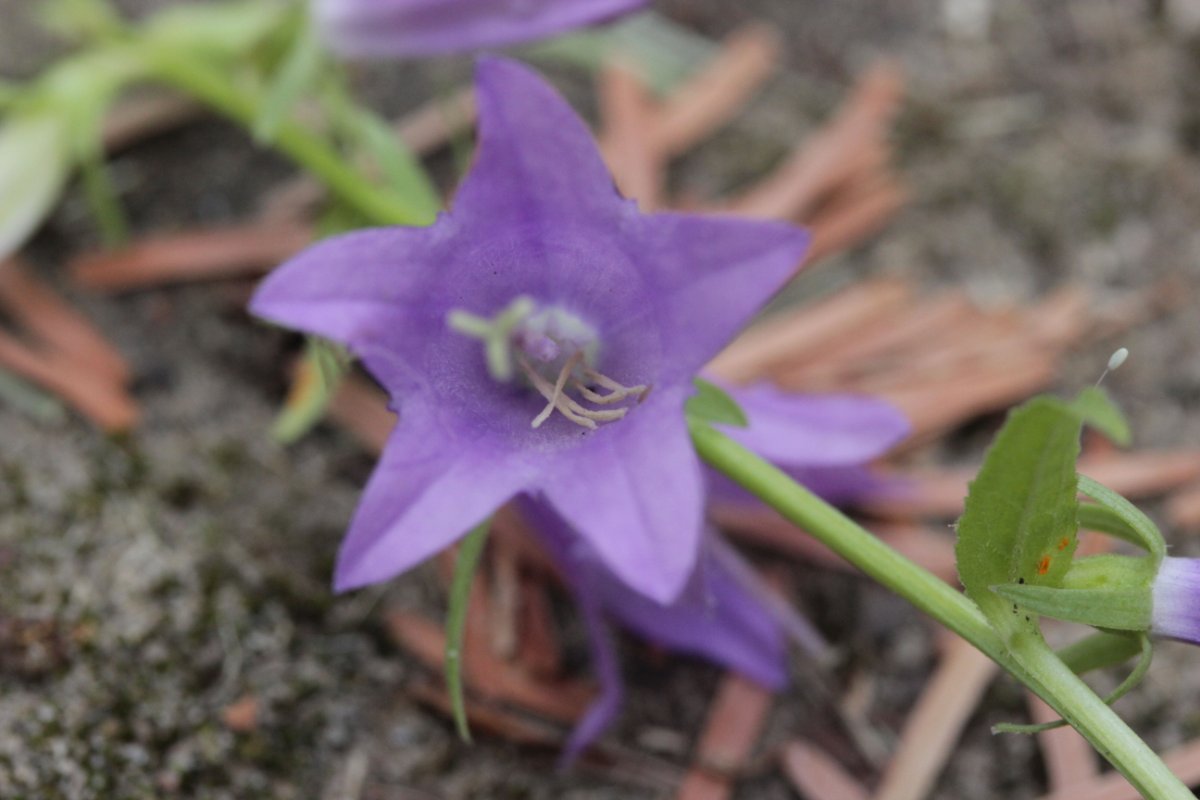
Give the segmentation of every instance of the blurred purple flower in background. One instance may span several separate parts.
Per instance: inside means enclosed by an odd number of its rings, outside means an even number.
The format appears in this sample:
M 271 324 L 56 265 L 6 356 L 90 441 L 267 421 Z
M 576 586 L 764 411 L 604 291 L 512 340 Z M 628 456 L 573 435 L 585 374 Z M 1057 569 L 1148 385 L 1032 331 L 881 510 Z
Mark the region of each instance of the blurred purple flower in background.
M 883 454 L 910 433 L 910 424 L 901 412 L 889 403 L 868 396 L 851 394 L 805 394 L 783 391 L 768 384 L 726 389 L 742 409 L 750 423 L 747 428 L 730 428 L 725 431 L 728 436 L 783 470 L 809 489 L 832 503 L 849 503 L 883 487 L 882 481 L 866 468 L 867 463 Z M 730 502 L 755 501 L 749 494 L 719 473 L 711 472 L 712 490 L 717 499 Z
M 646 5 L 649 0 L 314 0 L 313 9 L 316 26 L 330 47 L 341 55 L 390 57 L 421 56 L 511 45 L 532 41 L 587 25 L 604 21 Z
M 715 530 L 708 529 L 702 540 L 699 560 L 684 591 L 670 605 L 655 602 L 631 590 L 614 575 L 586 542 L 573 535 L 566 523 L 548 508 L 526 504 L 523 514 L 569 583 L 588 631 L 593 667 L 602 689 L 574 731 L 563 754 L 567 762 L 575 758 L 615 720 L 623 697 L 623 684 L 614 647 L 605 624 L 610 618 L 651 642 L 675 651 L 698 655 L 734 671 L 768 689 L 780 690 L 788 680 L 786 640 L 790 639 L 812 654 L 825 648 L 820 636 L 802 616 L 760 579 Z M 858 395 L 808 395 L 783 392 L 766 384 L 729 391 L 746 413 L 748 427 L 726 429 L 726 433 L 776 465 L 802 475 L 810 489 L 834 501 L 846 501 L 867 494 L 879 485 L 865 466 L 909 434 L 910 426 L 901 413 L 885 402 Z M 714 472 L 710 477 L 728 482 Z
M 335 583 L 340 591 L 388 579 L 448 546 L 513 496 L 526 495 L 553 508 L 621 581 L 653 600 L 670 603 L 692 576 L 701 546 L 704 481 L 682 412 L 696 373 L 791 275 L 806 250 L 808 236 L 791 225 L 670 213 L 644 215 L 618 194 L 584 124 L 541 78 L 514 62 L 488 58 L 479 64 L 477 85 L 481 123 L 479 157 L 449 212 L 430 227 L 364 230 L 324 241 L 288 262 L 264 281 L 250 307 L 265 319 L 345 343 L 388 391 L 400 416 L 341 548 Z

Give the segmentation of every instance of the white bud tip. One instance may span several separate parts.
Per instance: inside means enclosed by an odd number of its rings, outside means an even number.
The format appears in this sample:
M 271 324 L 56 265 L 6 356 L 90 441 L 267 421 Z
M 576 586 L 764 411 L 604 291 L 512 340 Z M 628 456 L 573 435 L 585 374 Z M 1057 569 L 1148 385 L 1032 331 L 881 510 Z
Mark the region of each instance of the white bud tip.
M 1127 348 L 1122 347 L 1117 350 L 1111 355 L 1107 365 L 1107 370 L 1115 370 L 1121 366 L 1127 359 L 1129 355 L 1129 352 Z

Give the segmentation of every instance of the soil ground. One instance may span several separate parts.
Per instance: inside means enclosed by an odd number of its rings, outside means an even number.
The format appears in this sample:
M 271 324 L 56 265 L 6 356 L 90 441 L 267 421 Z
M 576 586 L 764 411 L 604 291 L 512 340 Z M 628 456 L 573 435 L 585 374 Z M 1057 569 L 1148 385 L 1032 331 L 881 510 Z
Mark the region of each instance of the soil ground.
M 382 610 L 394 606 L 439 609 L 437 582 L 421 570 L 383 587 L 334 598 L 328 588 L 333 554 L 372 463 L 348 437 L 326 427 L 289 449 L 271 443 L 266 434 L 284 387 L 280 363 L 291 339 L 250 322 L 230 299 L 241 287 L 202 284 L 106 299 L 72 290 L 61 277 L 63 259 L 97 241 L 81 199 L 73 193 L 29 251 L 30 258 L 103 328 L 134 365 L 145 422 L 127 439 L 107 439 L 79 419 L 48 426 L 0 406 L 0 796 L 16 798 L 337 798 L 357 784 L 363 798 L 622 798 L 659 796 L 607 774 L 554 772 L 554 755 L 484 739 L 471 748 L 458 743 L 445 721 L 408 701 L 399 687 L 420 668 L 398 653 L 382 630 Z M 696 31 L 717 37 L 752 19 L 773 22 L 785 35 L 787 71 L 738 123 L 677 165 L 672 181 L 709 195 L 751 180 L 832 109 L 858 72 L 880 55 L 900 60 L 911 88 L 896 134 L 900 168 L 913 189 L 911 206 L 873 243 L 824 265 L 809 279 L 812 294 L 857 276 L 896 272 L 932 286 L 967 286 L 980 302 L 1027 301 L 1065 281 L 1084 281 L 1103 297 L 1174 274 L 1188 300 L 1175 314 L 1082 350 L 1061 378 L 1062 389 L 1091 383 L 1114 346 L 1125 344 L 1134 355 L 1106 384 L 1130 413 L 1141 444 L 1200 446 L 1200 335 L 1194 301 L 1200 288 L 1200 89 L 1200 8 L 1195 1 L 1071 0 L 1001 4 L 972 0 L 833 3 L 816 0 L 672 0 L 658 9 Z M 137 230 L 167 230 L 236 219 L 291 169 L 221 121 L 209 120 L 143 144 L 114 162 Z M 934 664 L 933 631 L 915 612 L 862 580 L 795 567 L 802 602 L 845 658 L 827 682 L 839 688 L 858 673 L 874 681 L 870 720 L 887 745 Z M 613 738 L 683 765 L 719 673 L 696 662 L 655 659 L 627 641 L 628 702 Z M 989 734 L 990 724 L 1024 716 L 1024 697 L 1012 681 L 999 680 L 966 730 L 935 797 L 1026 798 L 1043 792 L 1042 769 L 1033 739 Z M 1200 651 L 1167 644 L 1145 684 L 1118 707 L 1156 748 L 1166 748 L 1200 733 Z M 809 667 L 797 663 L 797 687 L 779 700 L 762 747 L 799 735 L 828 738 L 830 718 Z M 368 91 L 397 112 L 466 75 L 465 61 L 372 70 Z M 0 75 L 28 75 L 53 47 L 18 22 L 29 3 L 0 0 Z M 765 761 L 736 796 L 766 800 L 795 796 Z M 261 704 L 255 731 L 234 734 L 221 722 L 221 710 L 248 694 Z M 990 422 L 950 443 L 945 457 L 978 460 Z M 1175 535 L 1176 552 L 1200 554 L 1196 543 Z M 566 86 L 586 86 L 578 74 L 562 73 Z M 987 31 L 969 31 L 982 8 Z

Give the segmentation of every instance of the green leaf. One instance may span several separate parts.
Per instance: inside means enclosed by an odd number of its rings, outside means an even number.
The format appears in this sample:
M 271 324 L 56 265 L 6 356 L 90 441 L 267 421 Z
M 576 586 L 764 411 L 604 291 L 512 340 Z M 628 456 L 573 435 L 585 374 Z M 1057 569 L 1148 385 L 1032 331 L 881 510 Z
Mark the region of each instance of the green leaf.
M 407 203 L 414 218 L 420 221 L 416 224 L 430 224 L 441 207 L 441 200 L 420 163 L 407 147 L 403 144 L 394 130 L 373 114 L 361 109 L 355 116 L 355 129 L 360 147 L 370 156 L 397 197 Z
M 701 378 L 696 378 L 692 381 L 698 391 L 688 399 L 684 411 L 691 421 L 740 427 L 747 427 L 748 421 L 743 411 L 733 398 L 721 388 Z
M 140 42 L 172 52 L 183 51 L 220 58 L 230 58 L 246 54 L 270 34 L 285 27 L 290 5 L 272 0 L 241 0 L 237 2 L 206 2 L 170 6 L 156 13 L 143 27 Z
M 959 574 L 966 591 L 1000 633 L 1010 636 L 1021 630 L 1037 631 L 1036 620 L 1018 613 L 1012 602 L 993 592 L 992 587 L 1008 584 L 1048 586 L 1059 586 L 1069 566 L 1076 546 L 1077 510 L 1075 462 L 1079 452 L 1080 416 L 1065 404 L 1052 398 L 1038 397 L 1013 411 L 989 450 L 979 474 L 970 486 L 964 513 L 957 526 L 956 554 Z
M 67 177 L 71 163 L 69 126 L 62 115 L 48 111 L 9 116 L 0 128 L 0 260 L 18 250 L 36 230 L 57 202 Z
M 1132 534 L 1133 538 L 1127 539 L 1147 550 L 1155 560 L 1155 564 L 1159 563 L 1166 554 L 1166 546 L 1164 538 L 1156 525 L 1138 508 L 1122 496 L 1085 475 L 1079 475 L 1078 480 L 1079 491 L 1122 520 L 1122 533 Z M 1105 531 L 1123 538 L 1128 538 L 1112 531 Z M 1091 521 L 1098 521 L 1093 514 Z
M 323 50 L 312 27 L 306 25 L 295 39 L 287 55 L 270 85 L 253 128 L 253 136 L 258 143 L 264 145 L 273 143 L 283 122 L 287 119 L 302 94 L 313 86 L 319 76 L 323 58 Z
M 485 546 L 490 524 L 490 518 L 476 527 L 467 535 L 459 546 L 450 593 L 446 630 L 445 677 L 456 727 L 462 739 L 467 742 L 471 741 L 463 694 L 461 674 L 463 641 L 471 587 Z
M 1121 410 L 1103 389 L 1097 386 L 1084 389 L 1070 405 L 1082 418 L 1085 423 L 1098 430 L 1115 443 L 1122 446 L 1128 446 L 1132 439 L 1130 427 Z

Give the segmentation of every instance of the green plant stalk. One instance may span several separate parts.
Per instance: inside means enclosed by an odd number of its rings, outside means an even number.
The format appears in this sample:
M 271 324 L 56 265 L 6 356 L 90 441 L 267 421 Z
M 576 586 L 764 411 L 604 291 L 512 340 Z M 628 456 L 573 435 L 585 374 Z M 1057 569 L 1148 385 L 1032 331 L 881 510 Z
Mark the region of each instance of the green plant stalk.
M 1036 636 L 1023 637 L 1006 644 L 967 597 L 887 546 L 856 523 L 792 480 L 789 476 L 706 424 L 690 425 L 694 445 L 704 460 L 874 579 L 955 632 L 1030 687 L 1089 740 L 1145 797 L 1155 800 L 1194 800 L 1194 796 L 1167 768 L 1158 756 L 1081 680 Z
M 469 743 L 471 739 L 466 712 L 461 678 L 463 658 L 464 635 L 471 588 L 486 542 L 491 522 L 489 518 L 473 529 L 462 541 L 456 558 L 449 599 L 446 630 L 445 677 L 456 727 L 462 740 Z
M 281 151 L 320 181 L 340 199 L 375 223 L 383 225 L 421 225 L 426 219 L 403 198 L 369 183 L 345 162 L 337 152 L 321 139 L 294 122 L 281 122 L 275 134 L 274 145 Z M 219 112 L 251 130 L 257 123 L 263 98 L 239 88 L 226 75 L 210 69 L 203 63 L 155 50 L 148 55 L 153 76 L 203 102 Z

